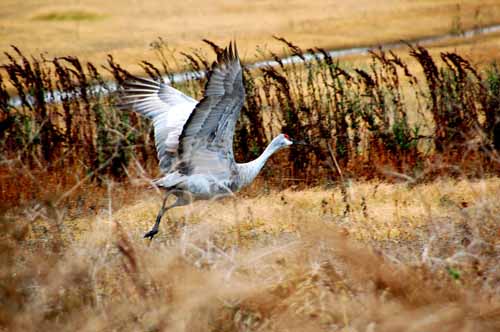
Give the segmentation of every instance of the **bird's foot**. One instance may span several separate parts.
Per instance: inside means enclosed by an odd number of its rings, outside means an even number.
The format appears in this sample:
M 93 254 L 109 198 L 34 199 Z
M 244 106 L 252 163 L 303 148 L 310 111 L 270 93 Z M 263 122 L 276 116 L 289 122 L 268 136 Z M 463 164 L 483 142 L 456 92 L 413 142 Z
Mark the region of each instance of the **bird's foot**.
M 152 240 L 154 236 L 158 233 L 158 229 L 156 228 L 154 228 L 152 229 L 144 235 L 144 238 L 150 238 L 148 239 Z

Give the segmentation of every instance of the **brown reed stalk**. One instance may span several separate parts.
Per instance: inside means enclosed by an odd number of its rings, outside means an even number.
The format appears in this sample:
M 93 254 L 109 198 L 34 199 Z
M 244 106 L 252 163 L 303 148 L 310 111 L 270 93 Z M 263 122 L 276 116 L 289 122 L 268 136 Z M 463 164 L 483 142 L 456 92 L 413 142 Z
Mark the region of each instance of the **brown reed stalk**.
M 424 159 L 436 156 L 446 156 L 448 162 L 461 162 L 463 153 L 472 151 L 470 142 L 480 141 L 479 148 L 474 149 L 493 165 L 492 151 L 500 148 L 499 92 L 499 69 L 493 65 L 485 75 L 457 53 L 442 53 L 438 64 L 425 47 L 409 45 L 410 53 L 424 69 L 425 82 L 421 82 L 404 61 L 393 52 L 379 49 L 372 52 L 369 67 L 346 69 L 323 49 L 302 49 L 284 38 L 274 37 L 286 47 L 284 51 L 306 61 L 306 54 L 320 53 L 312 61 L 285 65 L 277 54 L 268 51 L 268 56 L 279 64 L 275 67 L 269 66 L 256 70 L 244 69 L 244 82 L 247 96 L 235 137 L 235 150 L 239 160 L 250 160 L 260 153 L 270 138 L 282 131 L 297 139 L 305 139 L 312 144 L 307 148 L 294 148 L 273 159 L 276 173 L 312 184 L 337 177 L 327 163 L 330 145 L 345 176 L 385 176 L 376 172 L 381 166 L 393 168 L 400 172 L 412 172 L 423 164 Z M 19 155 L 30 166 L 63 170 L 71 165 L 79 165 L 98 178 L 109 176 L 122 179 L 132 154 L 154 171 L 156 162 L 151 124 L 134 113 L 115 110 L 117 94 L 108 93 L 112 88 L 103 78 L 100 70 L 90 63 L 83 64 L 77 57 L 59 57 L 50 60 L 25 56 L 14 46 L 12 54 L 6 53 L 7 63 L 2 66 L 4 73 L 0 78 L 0 129 L 1 152 L 6 156 Z M 171 75 L 169 57 L 175 58 L 166 44 L 158 42 L 155 49 L 162 65 L 158 67 L 147 61 L 141 63 L 145 75 L 157 80 L 164 75 Z M 417 104 L 416 111 L 420 113 L 429 112 L 434 120 L 432 124 L 409 122 L 409 104 L 401 86 L 409 83 Z M 210 65 L 205 55 L 196 50 L 181 54 L 186 69 L 207 72 Z M 172 84 L 196 98 L 201 97 L 207 78 Z M 120 85 L 132 75 L 110 56 L 105 68 Z M 13 107 L 8 103 L 13 94 L 19 96 L 19 106 Z M 223 49 L 211 41 L 205 40 L 216 54 Z M 422 135 L 419 130 L 423 125 L 432 129 L 431 135 Z M 424 151 L 421 147 L 423 142 L 435 148 Z M 15 92 L 9 92 L 5 86 L 8 81 Z M 62 100 L 59 105 L 53 102 L 56 97 Z M 279 182 L 279 177 L 273 176 L 272 181 Z M 272 171 L 265 173 L 271 179 Z

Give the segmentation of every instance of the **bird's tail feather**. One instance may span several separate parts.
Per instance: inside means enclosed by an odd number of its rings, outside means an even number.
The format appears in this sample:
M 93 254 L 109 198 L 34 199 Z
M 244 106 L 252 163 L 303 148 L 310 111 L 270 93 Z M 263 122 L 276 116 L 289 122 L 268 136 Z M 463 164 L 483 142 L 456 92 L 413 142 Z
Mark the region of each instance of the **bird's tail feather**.
M 173 172 L 161 178 L 154 180 L 153 182 L 156 186 L 164 188 L 169 188 L 173 187 L 177 185 L 185 180 L 186 176 L 177 172 Z

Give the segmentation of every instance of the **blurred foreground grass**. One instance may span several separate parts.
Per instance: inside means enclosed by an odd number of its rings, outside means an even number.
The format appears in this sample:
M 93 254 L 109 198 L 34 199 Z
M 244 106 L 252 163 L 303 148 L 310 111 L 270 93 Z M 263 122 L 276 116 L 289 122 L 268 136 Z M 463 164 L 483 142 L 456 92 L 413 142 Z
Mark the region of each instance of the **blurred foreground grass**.
M 284 331 L 497 331 L 500 327 L 500 273 L 498 266 L 500 255 L 500 178 L 479 180 L 439 180 L 427 184 L 347 183 L 341 188 L 315 188 L 302 191 L 286 191 L 263 194 L 250 193 L 216 202 L 199 202 L 187 207 L 172 210 L 164 221 L 159 236 L 151 243 L 141 236 L 152 224 L 161 199 L 152 191 L 145 191 L 141 199 L 117 210 L 103 209 L 95 216 L 68 220 L 61 209 L 41 204 L 26 208 L 21 216 L 5 215 L 2 225 L 0 326 L 7 330 L 40 330 L 45 329 L 95 331 Z M 108 207 L 113 206 L 113 188 L 108 191 Z

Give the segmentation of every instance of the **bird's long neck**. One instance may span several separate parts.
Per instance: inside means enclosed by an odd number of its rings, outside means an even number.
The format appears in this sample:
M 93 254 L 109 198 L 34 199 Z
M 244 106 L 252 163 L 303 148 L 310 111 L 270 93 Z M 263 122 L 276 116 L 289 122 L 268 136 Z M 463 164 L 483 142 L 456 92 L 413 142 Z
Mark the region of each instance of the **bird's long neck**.
M 278 144 L 273 140 L 266 148 L 260 156 L 254 160 L 250 162 L 237 164 L 240 179 L 241 183 L 240 188 L 245 186 L 249 184 L 253 181 L 260 171 L 265 164 L 269 157 L 281 148 L 279 144 Z

